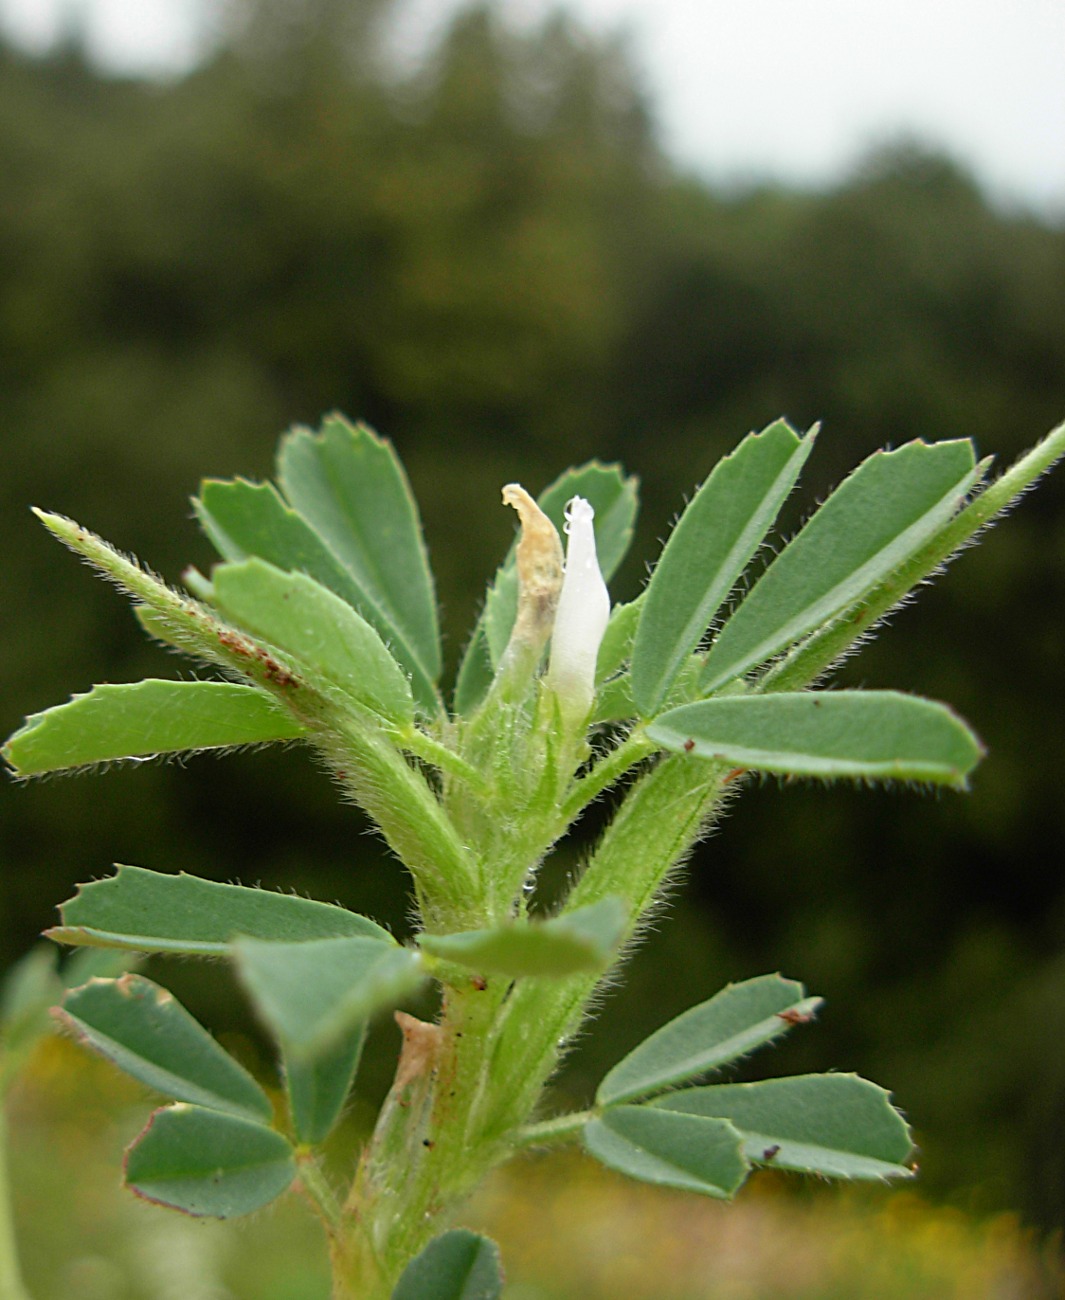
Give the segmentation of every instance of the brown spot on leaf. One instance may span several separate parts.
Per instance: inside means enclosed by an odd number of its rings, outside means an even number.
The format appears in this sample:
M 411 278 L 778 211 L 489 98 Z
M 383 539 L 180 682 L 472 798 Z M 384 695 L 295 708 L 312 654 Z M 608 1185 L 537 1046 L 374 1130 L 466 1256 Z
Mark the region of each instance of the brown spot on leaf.
M 814 1018 L 813 1014 L 809 1012 L 801 1012 L 793 1008 L 789 1008 L 775 1014 L 789 1025 L 802 1025 L 810 1023 Z

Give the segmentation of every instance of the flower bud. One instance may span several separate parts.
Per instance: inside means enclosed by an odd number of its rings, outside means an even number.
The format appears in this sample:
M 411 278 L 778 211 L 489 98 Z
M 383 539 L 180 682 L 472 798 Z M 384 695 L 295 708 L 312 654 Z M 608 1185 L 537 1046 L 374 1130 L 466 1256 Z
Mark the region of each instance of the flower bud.
M 594 697 L 596 667 L 599 648 L 609 619 L 610 599 L 597 559 L 594 526 L 594 510 L 588 501 L 575 496 L 567 505 L 565 530 L 568 538 L 564 575 L 552 635 L 547 684 L 559 697 L 567 712 L 585 715 L 590 711 Z

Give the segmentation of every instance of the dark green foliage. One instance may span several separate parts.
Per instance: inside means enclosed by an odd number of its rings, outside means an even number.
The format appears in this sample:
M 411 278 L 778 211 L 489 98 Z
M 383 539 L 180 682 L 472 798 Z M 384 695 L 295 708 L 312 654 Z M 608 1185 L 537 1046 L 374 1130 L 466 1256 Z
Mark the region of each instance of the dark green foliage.
M 642 475 L 646 556 L 678 500 L 744 427 L 785 412 L 797 426 L 827 422 L 806 474 L 821 493 L 874 446 L 963 436 L 1009 452 L 1060 419 L 1065 358 L 1065 232 L 995 211 L 951 164 L 908 150 L 882 153 L 831 193 L 800 196 L 769 190 L 724 196 L 675 175 L 656 149 L 638 88 L 619 53 L 557 21 L 518 39 L 478 11 L 455 22 L 429 69 L 400 89 L 362 56 L 374 43 L 328 31 L 286 48 L 285 5 L 261 3 L 254 23 L 188 79 L 164 86 L 104 81 L 73 52 L 38 61 L 0 49 L 0 375 L 4 396 L 2 492 L 4 735 L 18 724 L 25 701 L 63 699 L 73 685 L 171 675 L 173 665 L 142 643 L 122 603 L 61 563 L 25 508 L 31 501 L 64 511 L 177 578 L 182 562 L 210 555 L 192 529 L 172 530 L 202 473 L 269 476 L 276 429 L 341 407 L 392 434 L 415 481 L 439 583 L 450 671 L 480 592 L 510 543 L 513 522 L 498 506 L 499 486 L 520 474 L 534 493 L 564 465 L 598 454 Z M 1039 1171 L 1063 1162 L 1055 1084 L 1065 1073 L 1062 1034 L 1037 1052 L 1034 1008 L 1058 1008 L 1065 937 L 1061 809 L 1063 652 L 1062 483 L 1056 481 L 904 622 L 867 651 L 854 681 L 949 699 L 978 725 L 991 753 L 972 801 L 903 806 L 890 795 L 752 790 L 692 874 L 689 952 L 676 936 L 645 961 L 687 962 L 687 981 L 640 974 L 619 1008 L 603 1068 L 646 1029 L 638 988 L 716 987 L 731 970 L 794 966 L 833 996 L 817 1053 L 891 1080 L 922 1129 L 924 1175 L 934 1183 L 987 1175 L 964 1151 L 977 1143 L 996 1169 L 993 1197 L 1062 1182 Z M 2 792 L 2 951 L 21 953 L 77 878 L 104 872 L 116 842 L 133 860 L 197 872 L 291 886 L 403 925 L 402 883 L 299 754 L 256 755 L 237 765 L 195 758 L 179 781 L 159 767 L 109 774 L 107 795 L 86 781 Z M 929 1066 L 938 1058 L 967 1085 L 959 1096 Z M 622 571 L 614 596 L 634 597 L 639 575 Z M 387 3 L 356 7 L 367 29 Z

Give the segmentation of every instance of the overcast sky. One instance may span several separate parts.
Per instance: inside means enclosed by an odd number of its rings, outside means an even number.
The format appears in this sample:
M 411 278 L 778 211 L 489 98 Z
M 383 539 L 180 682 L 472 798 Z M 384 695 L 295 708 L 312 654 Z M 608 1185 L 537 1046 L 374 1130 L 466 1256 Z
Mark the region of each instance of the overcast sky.
M 771 176 L 806 184 L 833 178 L 869 143 L 907 132 L 943 146 L 971 167 L 995 195 L 1065 219 L 1065 0 L 567 0 L 567 6 L 595 28 L 626 26 L 657 110 L 665 144 L 680 160 L 713 180 Z M 48 43 L 63 11 L 82 10 L 92 47 L 101 59 L 120 69 L 172 69 L 191 57 L 196 16 L 211 10 L 212 0 L 0 0 L 4 25 L 33 46 Z M 454 6 L 455 0 L 406 0 L 408 31 L 430 31 Z M 549 7 L 547 0 L 500 0 L 501 7 L 519 21 L 532 21 Z

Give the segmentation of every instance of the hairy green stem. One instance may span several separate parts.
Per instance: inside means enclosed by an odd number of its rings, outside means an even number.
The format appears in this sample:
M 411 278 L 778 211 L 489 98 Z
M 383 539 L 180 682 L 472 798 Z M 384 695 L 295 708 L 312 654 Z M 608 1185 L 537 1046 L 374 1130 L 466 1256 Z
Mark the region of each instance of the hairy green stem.
M 579 1112 L 574 1112 L 536 1123 L 527 1125 L 518 1131 L 514 1139 L 515 1148 L 537 1147 L 570 1140 L 578 1136 L 586 1123 L 594 1117 L 597 1112 L 590 1110 Z
M 459 929 L 477 925 L 483 913 L 482 885 L 477 866 L 423 774 L 413 768 L 385 735 L 353 725 L 342 738 L 330 746 L 330 758 L 339 777 L 377 824 L 391 848 L 409 869 L 417 885 L 425 923 Z
M 394 1089 L 383 1107 L 375 1134 L 361 1161 L 334 1249 L 337 1300 L 386 1300 L 404 1264 L 430 1240 L 489 1171 L 519 1148 L 574 1135 L 584 1120 L 570 1117 L 523 1130 L 558 1059 L 560 1044 L 574 1032 L 601 977 L 593 974 L 561 979 L 528 979 L 508 988 L 508 980 L 474 981 L 449 989 L 439 1024 L 410 1030 L 423 1041 L 422 1049 L 404 1048 Z M 629 906 L 629 933 L 633 934 L 666 877 L 696 841 L 720 798 L 727 770 L 723 764 L 666 757 L 636 781 L 569 899 L 573 907 L 613 894 L 622 894 Z M 662 833 L 648 837 L 647 826 L 661 827 Z
M 466 785 L 474 794 L 483 799 L 491 798 L 492 787 L 479 770 L 446 745 L 441 743 L 417 728 L 412 726 L 399 735 L 398 740 L 404 749 Z
M 323 1171 L 316 1156 L 310 1150 L 298 1152 L 297 1165 L 301 1184 L 330 1233 L 336 1232 L 340 1224 L 342 1215 L 341 1207 L 333 1188 Z
M 344 1210 L 340 1235 L 334 1243 L 335 1300 L 387 1300 L 404 1265 L 443 1228 L 488 1172 L 510 1154 L 510 1146 L 483 1128 L 483 1097 L 495 1087 L 488 1048 L 493 1038 L 492 1027 L 508 989 L 505 979 L 487 982 L 475 981 L 447 990 L 443 1013 L 437 1026 L 404 1021 L 405 1042 L 393 1088 L 382 1107 L 375 1132 L 363 1156 Z
M 671 872 L 677 868 L 705 830 L 721 802 L 728 775 L 727 764 L 678 756 L 661 759 L 638 779 L 630 790 L 566 902 L 568 910 L 596 902 L 611 894 L 623 897 L 628 909 L 627 936 L 634 936 Z M 527 979 L 515 986 L 501 1019 L 494 1054 L 492 1099 L 496 1110 L 488 1129 L 508 1135 L 527 1121 L 545 1084 L 578 1026 L 604 977 L 591 973 L 560 979 Z
M 637 728 L 628 735 L 623 742 L 611 750 L 596 763 L 587 774 L 575 782 L 561 809 L 561 815 L 566 825 L 570 825 L 584 809 L 602 793 L 614 785 L 632 768 L 654 753 L 657 747 L 647 739 L 641 729 Z

